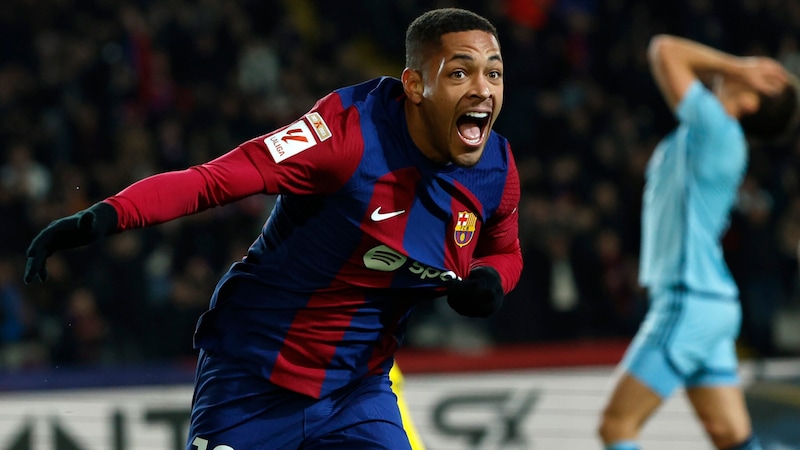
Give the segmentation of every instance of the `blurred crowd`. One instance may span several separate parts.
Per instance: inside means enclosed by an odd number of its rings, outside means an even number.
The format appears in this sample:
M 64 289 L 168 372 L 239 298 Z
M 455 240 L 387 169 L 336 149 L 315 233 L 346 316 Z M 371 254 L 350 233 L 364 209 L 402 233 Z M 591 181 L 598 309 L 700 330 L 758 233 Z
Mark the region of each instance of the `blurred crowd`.
M 430 7 L 459 6 L 487 15 L 498 27 L 505 61 L 506 101 L 495 129 L 509 138 L 519 166 L 523 190 L 520 225 L 525 264 L 522 279 L 501 312 L 489 320 L 462 319 L 440 302 L 423 303 L 411 321 L 407 345 L 414 347 L 456 347 L 585 339 L 629 338 L 645 312 L 646 300 L 637 283 L 640 202 L 645 164 L 658 139 L 676 125 L 648 73 L 645 50 L 651 35 L 663 32 L 691 38 L 732 53 L 773 55 L 800 74 L 800 3 L 793 0 L 500 0 L 490 1 L 357 0 L 338 2 L 315 0 L 7 0 L 0 6 L 0 369 L 11 370 L 54 365 L 103 365 L 194 358 L 190 342 L 197 317 L 204 311 L 218 276 L 243 255 L 268 215 L 274 198 L 260 196 L 158 226 L 115 236 L 90 247 L 53 255 L 48 262 L 49 282 L 25 287 L 22 282 L 26 247 L 35 233 L 55 218 L 74 213 L 148 175 L 208 161 L 246 140 L 294 121 L 330 90 L 381 75 L 399 76 L 402 69 L 404 28 L 417 15 Z M 770 146 L 756 144 L 724 248 L 740 289 L 745 314 L 741 347 L 760 357 L 800 352 L 800 344 L 791 331 L 800 310 L 796 252 L 800 235 L 800 138 L 794 137 Z

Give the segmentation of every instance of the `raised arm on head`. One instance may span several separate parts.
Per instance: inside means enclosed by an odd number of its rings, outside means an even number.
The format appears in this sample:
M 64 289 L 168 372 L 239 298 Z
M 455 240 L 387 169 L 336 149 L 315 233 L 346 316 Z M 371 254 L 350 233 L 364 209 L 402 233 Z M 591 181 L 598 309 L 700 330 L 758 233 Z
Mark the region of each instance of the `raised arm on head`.
M 787 84 L 789 77 L 782 65 L 774 59 L 765 57 L 743 57 L 732 55 L 691 40 L 669 35 L 656 35 L 651 39 L 648 49 L 648 58 L 650 62 L 651 72 L 669 107 L 674 110 L 694 80 L 698 79 L 710 83 L 714 77 L 720 76 L 741 82 L 758 92 L 768 95 L 778 94 Z

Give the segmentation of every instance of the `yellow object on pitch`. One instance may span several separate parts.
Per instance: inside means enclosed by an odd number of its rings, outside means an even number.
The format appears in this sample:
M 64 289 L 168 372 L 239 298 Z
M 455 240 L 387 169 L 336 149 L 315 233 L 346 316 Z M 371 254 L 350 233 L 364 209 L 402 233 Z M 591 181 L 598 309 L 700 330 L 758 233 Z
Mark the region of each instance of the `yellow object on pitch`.
M 397 397 L 397 401 L 401 416 L 404 428 L 407 434 L 412 450 L 425 450 L 425 447 L 413 421 L 403 394 L 404 382 L 404 377 L 397 365 L 394 365 L 390 371 L 390 379 L 392 382 L 392 389 Z

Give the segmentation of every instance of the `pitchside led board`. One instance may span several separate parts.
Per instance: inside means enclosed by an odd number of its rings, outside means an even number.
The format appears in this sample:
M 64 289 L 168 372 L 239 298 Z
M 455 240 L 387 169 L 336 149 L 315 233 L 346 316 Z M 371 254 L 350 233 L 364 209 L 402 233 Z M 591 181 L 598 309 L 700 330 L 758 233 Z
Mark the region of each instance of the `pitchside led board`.
M 611 386 L 611 368 L 596 369 L 545 369 L 466 374 L 406 374 L 406 396 L 416 424 L 429 449 L 444 450 L 581 450 L 599 448 L 595 433 L 599 414 Z M 50 390 L 0 393 L 0 450 L 184 450 L 188 426 L 191 385 L 183 384 L 170 386 Z M 684 396 L 680 394 L 664 405 L 644 431 L 642 443 L 649 450 L 709 450 L 713 448 L 707 441 Z M 204 442 L 195 442 L 196 450 L 247 450 L 225 447 L 208 448 Z

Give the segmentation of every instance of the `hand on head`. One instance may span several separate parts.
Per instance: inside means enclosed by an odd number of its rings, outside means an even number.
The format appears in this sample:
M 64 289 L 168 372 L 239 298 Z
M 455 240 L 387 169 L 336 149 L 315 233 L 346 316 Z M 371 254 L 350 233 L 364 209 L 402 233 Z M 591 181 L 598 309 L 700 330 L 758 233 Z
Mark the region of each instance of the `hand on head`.
M 777 61 L 771 58 L 765 57 L 748 57 L 742 58 L 743 62 L 742 79 L 749 85 L 758 91 L 767 95 L 776 95 L 783 91 L 789 82 L 789 75 L 785 68 Z

